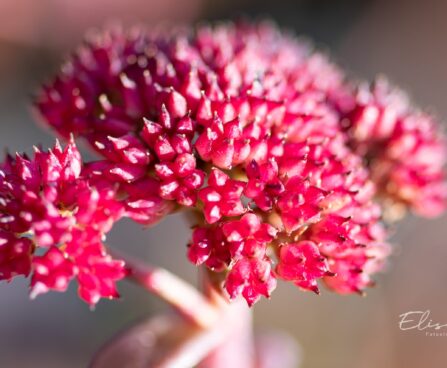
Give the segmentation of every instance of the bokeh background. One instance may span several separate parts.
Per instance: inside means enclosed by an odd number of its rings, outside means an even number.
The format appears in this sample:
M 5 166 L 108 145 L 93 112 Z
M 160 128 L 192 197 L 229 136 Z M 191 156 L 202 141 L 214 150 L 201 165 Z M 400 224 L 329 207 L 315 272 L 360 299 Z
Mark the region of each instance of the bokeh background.
M 100 26 L 110 20 L 118 20 L 126 24 L 138 22 L 150 24 L 167 21 L 191 22 L 239 17 L 272 17 L 281 25 L 313 38 L 318 46 L 328 50 L 352 75 L 372 78 L 378 73 L 385 74 L 409 91 L 417 103 L 434 111 L 443 119 L 447 119 L 447 1 L 441 0 L 138 0 L 116 1 L 110 0 L 0 0 L 0 147 L 29 152 L 33 144 L 40 141 L 45 147 L 53 143 L 53 137 L 35 124 L 29 106 L 32 93 L 42 81 L 54 73 L 65 54 L 78 43 L 86 29 Z M 447 337 L 429 337 L 415 331 L 399 331 L 398 315 L 411 310 L 431 310 L 433 319 L 447 324 L 447 246 L 446 217 L 432 221 L 410 218 L 400 225 L 394 240 L 396 247 L 388 272 L 379 277 L 379 285 L 364 298 L 355 296 L 343 297 L 326 292 L 320 297 L 295 290 L 292 286 L 280 284 L 271 301 L 262 301 L 255 307 L 255 322 L 258 329 L 282 329 L 295 337 L 303 349 L 303 368 L 412 368 L 445 366 L 447 355 Z M 101 302 L 93 313 L 76 296 L 73 288 L 66 294 L 51 293 L 30 302 L 27 296 L 27 283 L 23 280 L 16 280 L 10 284 L 0 284 L 0 368 L 74 368 L 85 367 L 94 351 L 109 337 L 130 323 L 163 310 L 165 305 L 128 283 L 121 283 L 122 300 L 115 302 Z M 172 216 L 155 228 L 144 231 L 138 226 L 125 222 L 118 225 L 110 237 L 109 243 L 172 270 L 194 283 L 196 278 L 196 269 L 188 263 L 184 255 L 188 234 L 187 226 L 180 217 Z

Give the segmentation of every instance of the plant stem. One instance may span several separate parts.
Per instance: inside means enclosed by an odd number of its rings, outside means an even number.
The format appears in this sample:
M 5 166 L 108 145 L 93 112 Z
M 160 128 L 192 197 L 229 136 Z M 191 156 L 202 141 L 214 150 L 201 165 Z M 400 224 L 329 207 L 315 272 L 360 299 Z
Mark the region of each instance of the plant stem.
M 222 292 L 220 280 L 207 270 L 202 269 L 202 292 L 165 269 L 149 265 L 110 249 L 109 251 L 114 257 L 125 261 L 128 272 L 127 278 L 163 300 L 173 307 L 184 318 L 175 320 L 170 317 L 154 319 L 150 324 L 132 329 L 128 334 L 120 336 L 117 341 L 106 347 L 96 356 L 91 366 L 97 368 L 114 367 L 119 360 L 115 355 L 115 351 L 120 351 L 118 355 L 129 354 L 151 362 L 150 366 L 160 368 L 174 367 L 183 368 L 193 366 L 212 368 L 224 368 L 230 366 L 252 368 L 254 363 L 254 351 L 251 320 L 251 311 L 243 300 L 237 300 L 230 303 Z M 153 351 L 146 351 L 134 341 L 140 341 L 148 332 L 155 339 Z
M 219 317 L 219 311 L 204 295 L 191 285 L 165 269 L 145 264 L 116 252 L 117 251 L 110 251 L 117 259 L 121 259 L 125 261 L 128 272 L 128 279 L 135 282 L 151 293 L 156 295 L 177 310 L 183 316 L 198 326 L 202 328 L 206 329 L 213 325 Z
M 198 365 L 199 368 L 219 368 L 236 367 L 253 368 L 255 357 L 254 344 L 252 330 L 252 312 L 249 308 L 244 300 L 237 300 L 225 305 L 221 320 L 213 329 L 221 338 L 220 343 L 209 351 L 205 358 Z
M 252 326 L 252 311 L 247 304 L 242 298 L 229 302 L 227 298 L 223 295 L 219 280 L 216 280 L 214 274 L 208 270 L 202 269 L 201 275 L 203 292 L 213 304 L 217 306 L 221 312 L 221 318 L 213 328 L 221 337 L 221 342 L 208 353 L 204 360 L 197 366 L 200 368 L 218 368 L 235 367 L 254 368 L 254 346 Z

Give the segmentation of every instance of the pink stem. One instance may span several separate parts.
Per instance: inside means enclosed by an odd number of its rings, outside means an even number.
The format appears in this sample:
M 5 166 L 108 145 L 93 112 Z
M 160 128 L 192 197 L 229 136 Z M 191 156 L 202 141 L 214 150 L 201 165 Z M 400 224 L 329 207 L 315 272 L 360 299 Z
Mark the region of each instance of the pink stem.
M 244 299 L 233 302 L 226 307 L 222 318 L 222 322 L 217 325 L 214 329 L 221 337 L 220 343 L 210 350 L 206 356 L 197 367 L 201 368 L 220 368 L 235 367 L 254 368 L 255 353 L 254 348 L 254 344 L 252 332 L 252 314 Z
M 197 366 L 200 368 L 218 368 L 235 367 L 254 368 L 254 344 L 252 327 L 252 311 L 244 300 L 240 298 L 229 303 L 223 294 L 221 288 L 212 279 L 212 274 L 206 270 L 202 270 L 202 287 L 205 295 L 223 312 L 220 320 L 214 328 L 218 331 L 221 338 L 220 343 L 216 346 L 207 354 L 205 359 Z
M 243 300 L 234 301 L 230 304 L 223 294 L 218 282 L 211 282 L 208 272 L 203 273 L 203 293 L 199 291 L 186 282 L 162 268 L 148 265 L 112 250 L 108 250 L 114 257 L 125 261 L 128 272 L 128 278 L 165 301 L 177 310 L 184 319 L 177 322 L 164 323 L 154 351 L 146 353 L 140 352 L 143 357 L 151 360 L 151 366 L 155 368 L 180 367 L 194 366 L 212 368 L 225 368 L 230 366 L 252 368 L 254 361 L 254 353 L 251 326 L 251 311 Z M 141 331 L 137 330 L 119 339 L 111 348 L 107 347 L 97 355 L 92 363 L 91 367 L 100 368 L 107 366 L 112 367 L 111 362 L 115 362 L 114 353 L 123 343 L 125 353 L 129 346 L 129 341 L 137 337 L 138 342 Z M 148 326 L 151 331 L 151 337 L 155 332 L 154 328 L 161 325 L 157 324 Z M 133 348 L 139 351 L 138 346 L 132 343 Z M 146 327 L 139 329 L 144 332 Z
M 110 252 L 118 259 L 122 259 L 126 262 L 126 266 L 128 270 L 128 278 L 144 288 L 151 293 L 156 295 L 163 300 L 176 309 L 180 314 L 200 327 L 205 329 L 215 324 L 219 316 L 219 310 L 201 293 L 191 285 L 165 269 L 148 265 L 113 251 Z

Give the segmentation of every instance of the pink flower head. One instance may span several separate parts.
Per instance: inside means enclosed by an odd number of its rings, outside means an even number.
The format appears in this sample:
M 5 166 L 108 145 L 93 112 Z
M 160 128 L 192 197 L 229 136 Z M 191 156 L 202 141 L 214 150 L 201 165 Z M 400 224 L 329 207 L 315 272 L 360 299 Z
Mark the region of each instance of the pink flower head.
M 44 121 L 60 135 L 82 137 L 102 158 L 81 166 L 76 154 L 50 154 L 42 166 L 43 178 L 35 164 L 23 157 L 7 160 L 0 179 L 2 198 L 0 202 L 0 274 L 4 278 L 31 272 L 30 260 L 36 246 L 57 247 L 48 257 L 40 260 L 42 271 L 51 264 L 55 273 L 38 276 L 53 288 L 64 288 L 71 277 L 94 287 L 81 286 L 86 299 L 115 295 L 114 281 L 120 277 L 119 264 L 105 256 L 96 241 L 83 240 L 76 248 L 85 250 L 85 256 L 67 254 L 72 239 L 72 229 L 92 223 L 98 233 L 105 233 L 118 217 L 125 216 L 145 225 L 153 224 L 172 211 L 187 207 L 198 219 L 188 249 L 188 258 L 196 265 L 203 264 L 217 274 L 231 298 L 243 295 L 250 305 L 273 290 L 276 278 L 292 282 L 303 289 L 317 291 L 319 279 L 339 293 L 361 292 L 372 283 L 372 275 L 379 271 L 389 253 L 386 230 L 381 221 L 397 209 L 409 207 L 419 214 L 436 215 L 444 209 L 447 193 L 444 174 L 445 140 L 435 119 L 412 108 L 404 95 L 381 81 L 356 87 L 337 66 L 321 53 L 267 24 L 240 24 L 233 25 L 201 26 L 191 31 L 110 30 L 88 39 L 51 83 L 42 90 L 35 103 Z M 86 211 L 78 207 L 77 197 L 98 204 Z M 47 179 L 57 184 L 40 186 Z M 23 237 L 31 230 L 33 238 Z

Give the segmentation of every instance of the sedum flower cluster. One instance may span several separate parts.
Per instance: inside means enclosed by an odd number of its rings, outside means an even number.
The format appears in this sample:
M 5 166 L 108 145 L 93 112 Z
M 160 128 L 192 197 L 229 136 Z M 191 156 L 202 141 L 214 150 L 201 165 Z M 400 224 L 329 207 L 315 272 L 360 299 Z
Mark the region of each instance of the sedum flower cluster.
M 227 24 L 175 30 L 113 29 L 89 36 L 50 83 L 43 87 L 34 103 L 45 123 L 70 143 L 63 150 L 59 144 L 47 152 L 37 149 L 33 158 L 20 155 L 5 158 L 0 170 L 0 279 L 8 280 L 17 275 L 31 275 L 31 294 L 65 290 L 72 279 L 78 280 L 80 297 L 93 306 L 101 297 L 116 298 L 116 282 L 125 276 L 125 264 L 109 256 L 103 240 L 115 222 L 126 216 L 143 225 L 153 224 L 172 212 L 187 208 L 198 218 L 187 249 L 188 260 L 217 274 L 231 299 L 242 295 L 251 306 L 262 296 L 269 297 L 279 278 L 293 283 L 301 289 L 318 293 L 321 281 L 337 293 L 359 293 L 372 284 L 371 276 L 381 268 L 390 252 L 384 218 L 394 217 L 408 209 L 425 216 L 436 216 L 444 210 L 447 191 L 444 175 L 445 139 L 435 118 L 411 106 L 405 94 L 380 79 L 371 84 L 354 84 L 327 57 L 291 35 L 284 34 L 268 23 L 252 24 Z M 82 139 L 99 155 L 97 160 L 83 163 L 73 139 Z

